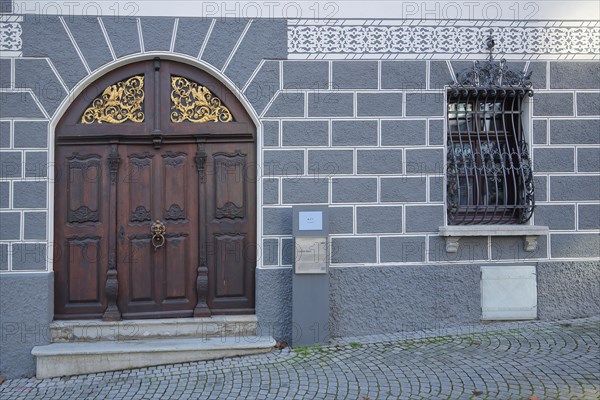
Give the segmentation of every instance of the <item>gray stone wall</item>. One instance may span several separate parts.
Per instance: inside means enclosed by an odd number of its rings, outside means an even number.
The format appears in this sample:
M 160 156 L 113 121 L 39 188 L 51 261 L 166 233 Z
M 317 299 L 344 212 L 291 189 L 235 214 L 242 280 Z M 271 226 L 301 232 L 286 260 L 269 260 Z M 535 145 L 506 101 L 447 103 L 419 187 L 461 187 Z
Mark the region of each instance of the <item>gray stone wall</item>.
M 441 328 L 454 325 L 478 322 L 481 315 L 479 281 L 480 277 L 479 267 L 475 264 L 447 266 L 419 265 L 403 266 L 399 265 L 391 266 L 356 268 L 332 268 L 330 284 L 331 309 L 330 328 L 332 336 L 354 336 Z
M 549 262 L 539 263 L 537 267 L 538 295 L 538 318 L 544 320 L 585 317 L 598 314 L 600 307 L 600 261 L 590 262 Z
M 332 246 L 330 281 L 331 310 L 330 329 L 334 336 L 381 333 L 426 328 L 436 328 L 480 321 L 481 314 L 479 266 L 501 262 L 505 265 L 538 265 L 539 319 L 551 319 L 598 314 L 599 292 L 593 282 L 598 282 L 597 260 L 600 256 L 598 190 L 600 178 L 598 164 L 599 153 L 600 107 L 592 107 L 600 88 L 597 78 L 565 84 L 572 73 L 600 77 L 597 62 L 530 62 L 536 94 L 531 105 L 532 125 L 528 129 L 535 176 L 537 208 L 532 224 L 548 226 L 551 233 L 539 237 L 536 251 L 525 251 L 522 237 L 488 236 L 461 239 L 458 253 L 447 253 L 444 239 L 438 235 L 438 227 L 444 225 L 444 144 L 444 86 L 452 81 L 452 72 L 468 66 L 469 62 L 348 60 L 308 61 L 280 61 L 280 90 L 264 114 L 263 169 L 263 247 L 271 249 L 262 265 L 292 267 L 291 205 L 319 203 L 329 205 Z M 263 310 L 268 321 L 289 309 Z M 276 289 L 278 305 L 289 302 L 289 296 Z M 525 67 L 525 63 L 512 62 L 508 65 L 517 70 Z M 565 303 L 554 309 L 554 293 Z M 276 280 L 285 287 L 290 283 Z M 558 262 L 552 260 L 583 260 Z
M 24 119 L 0 120 L 0 129 L 3 139 L 0 143 L 0 246 L 4 250 L 2 258 L 6 262 L 0 262 L 0 270 L 47 270 L 48 234 L 48 174 L 49 170 L 48 139 L 48 122 L 43 120 Z
M 411 43 L 388 39 L 400 31 L 387 23 L 374 29 L 344 23 L 344 28 L 328 29 L 309 21 L 150 17 L 8 16 L 1 16 L 0 71 L 0 280 L 3 339 L 1 374 L 6 377 L 32 374 L 31 347 L 47 339 L 29 334 L 29 324 L 14 334 L 14 323 L 37 324 L 43 331 L 52 318 L 51 268 L 53 199 L 52 194 L 53 126 L 79 86 L 111 68 L 131 60 L 158 56 L 177 59 L 211 69 L 232 86 L 259 120 L 259 245 L 261 250 L 256 275 L 256 310 L 262 332 L 287 341 L 291 338 L 291 270 L 293 255 L 291 206 L 298 204 L 329 204 L 332 243 L 331 274 L 331 331 L 334 336 L 376 333 L 477 321 L 480 315 L 478 266 L 493 263 L 538 265 L 539 318 L 547 319 L 597 314 L 599 295 L 597 286 L 600 239 L 600 163 L 600 87 L 597 42 L 585 38 L 597 36 L 597 26 L 503 27 L 504 39 L 499 50 L 508 58 L 511 69 L 533 71 L 534 89 L 530 141 L 535 177 L 537 208 L 532 223 L 549 227 L 551 233 L 540 237 L 537 251 L 524 252 L 522 238 L 487 236 L 461 239 L 458 253 L 447 253 L 437 228 L 444 225 L 445 86 L 453 80 L 454 73 L 470 65 L 470 61 L 456 61 L 457 57 L 486 58 L 479 42 L 451 40 L 468 32 L 488 32 L 489 26 L 439 27 L 438 34 L 454 47 L 444 50 L 444 41 L 431 41 L 432 26 L 405 26 L 401 37 L 414 39 Z M 555 42 L 523 45 L 519 38 L 527 28 L 553 35 Z M 343 34 L 358 38 L 356 42 L 337 40 Z
M 33 376 L 35 372 L 35 360 L 30 351 L 34 346 L 48 344 L 50 340 L 49 324 L 53 318 L 53 278 L 52 273 L 42 273 L 14 274 L 0 274 L 0 376 L 6 379 Z
M 442 331 L 449 327 L 480 322 L 481 315 L 480 262 L 431 265 L 422 264 L 357 267 L 338 267 L 330 269 L 330 334 L 335 337 L 368 335 L 397 332 L 407 332 L 424 329 L 434 329 Z M 600 308 L 600 261 L 559 261 L 555 262 L 528 263 L 523 265 L 536 265 L 538 306 L 538 318 L 543 321 L 597 315 Z M 257 316 L 261 325 L 261 332 L 272 335 L 277 339 L 289 342 L 295 331 L 292 322 L 291 297 L 291 269 L 269 268 L 257 270 Z
M 300 48 L 302 37 L 287 37 L 288 32 L 297 32 L 284 19 L 236 20 L 149 17 L 127 18 L 26 15 L 20 19 L 22 51 L 18 56 L 0 57 L 2 103 L 0 121 L 0 197 L 1 247 L 0 270 L 47 270 L 52 203 L 50 183 L 53 155 L 47 151 L 54 138 L 50 122 L 57 119 L 58 109 L 75 87 L 92 73 L 126 57 L 160 54 L 196 59 L 222 73 L 259 116 L 262 124 L 260 179 L 262 198 L 262 242 L 276 245 L 277 252 L 258 266 L 289 266 L 290 209 L 293 204 L 330 204 L 331 210 L 333 265 L 437 262 L 504 259 L 527 260 L 598 258 L 600 220 L 597 213 L 600 146 L 596 132 L 600 130 L 598 64 L 592 61 L 559 61 L 509 62 L 510 68 L 532 70 L 536 94 L 533 100 L 531 143 L 538 206 L 532 223 L 550 226 L 550 235 L 542 239 L 539 251 L 522 255 L 512 241 L 489 237 L 462 242 L 471 245 L 460 254 L 446 254 L 436 229 L 444 224 L 444 133 L 445 85 L 452 82 L 454 72 L 469 65 L 469 61 L 413 60 L 284 60 Z
M 0 61 L 0 271 L 31 271 L 50 270 L 51 264 L 52 243 L 50 224 L 52 220 L 51 176 L 54 156 L 49 150 L 54 139 L 51 121 L 58 121 L 58 107 L 74 97 L 74 88 L 97 71 L 128 57 L 143 56 L 179 57 L 214 69 L 231 82 L 234 88 L 259 114 L 276 90 L 271 88 L 276 79 L 272 77 L 274 60 L 287 57 L 287 21 L 274 19 L 254 20 L 225 20 L 221 19 L 101 17 L 75 16 L 26 15 L 17 18 L 18 34 L 14 34 L 21 42 L 19 53 L 4 51 L 9 42 L 3 44 Z
M 470 261 L 535 261 L 553 259 L 597 259 L 600 255 L 599 185 L 600 131 L 599 83 L 600 67 L 594 62 L 535 61 L 526 66 L 532 73 L 536 91 L 532 103 L 531 147 L 535 177 L 537 206 L 532 223 L 549 227 L 550 234 L 539 239 L 538 250 L 525 252 L 521 240 L 499 237 L 463 238 L 458 253 L 446 253 L 443 239 L 438 236 L 438 227 L 445 225 L 444 174 L 445 157 L 444 138 L 444 86 L 452 82 L 452 72 L 468 66 L 469 62 L 423 61 L 334 60 L 304 61 L 280 61 L 280 90 L 265 112 L 263 151 L 263 241 L 277 241 L 280 262 L 269 261 L 270 265 L 283 265 L 283 240 L 291 240 L 289 223 L 292 204 L 329 204 L 331 208 L 333 265 L 404 263 L 436 263 Z M 517 70 L 525 67 L 525 63 L 510 62 L 508 67 Z
M 292 272 L 290 268 L 261 268 L 256 270 L 256 313 L 258 321 L 258 335 L 271 336 L 276 339 L 291 343 L 292 329 Z
M 600 198 L 599 170 L 600 146 L 600 106 L 598 102 L 600 97 L 600 66 L 594 62 L 549 62 L 547 66 L 548 75 L 546 81 L 542 82 L 534 97 L 533 112 L 533 166 L 536 176 L 544 190 L 544 196 L 539 198 L 533 221 L 537 225 L 547 225 L 550 229 L 548 257 L 552 258 L 598 258 L 600 254 L 600 245 L 598 233 L 600 226 L 600 216 L 598 205 Z

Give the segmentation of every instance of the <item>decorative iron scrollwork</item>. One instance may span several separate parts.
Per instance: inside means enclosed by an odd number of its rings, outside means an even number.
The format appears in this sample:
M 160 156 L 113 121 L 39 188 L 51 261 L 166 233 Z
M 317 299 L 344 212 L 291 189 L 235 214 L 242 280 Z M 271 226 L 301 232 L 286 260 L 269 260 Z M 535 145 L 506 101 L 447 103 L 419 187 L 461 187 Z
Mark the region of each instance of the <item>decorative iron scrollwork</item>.
M 223 105 L 220 99 L 212 94 L 209 89 L 195 82 L 179 76 L 171 76 L 171 83 L 172 88 L 171 95 L 171 121 L 175 123 L 180 123 L 186 120 L 196 123 L 213 122 L 229 122 L 233 120 L 231 113 L 227 107 Z
M 446 168 L 447 186 L 447 212 L 449 221 L 453 221 L 456 217 L 459 207 L 458 181 L 457 176 L 457 168 L 455 160 L 456 157 L 453 151 L 447 151 L 447 164 Z
M 522 102 L 526 96 L 533 96 L 531 73 L 509 71 L 504 60 L 497 62 L 493 60 L 494 41 L 490 36 L 486 42 L 490 55 L 487 61 L 479 63 L 457 75 L 457 82 L 451 86 L 448 92 L 447 126 L 448 130 L 446 174 L 448 187 L 446 192 L 448 223 L 453 225 L 490 223 L 499 224 L 525 223 L 531 218 L 535 205 L 533 177 L 528 147 L 524 135 Z
M 520 222 L 525 223 L 532 217 L 535 206 L 534 184 L 533 179 L 533 173 L 529 156 L 528 144 L 524 141 L 520 141 L 520 145 L 521 157 L 520 161 L 521 173 L 520 177 L 522 181 L 522 189 L 519 193 L 521 197 L 520 201 L 523 206 L 523 210 L 520 216 Z
M 138 75 L 116 83 L 106 88 L 101 95 L 93 100 L 91 106 L 86 109 L 81 118 L 81 124 L 87 124 L 100 123 L 105 122 L 115 124 L 119 124 L 128 121 L 139 123 L 144 121 L 143 103 L 144 99 L 144 76 Z
M 489 36 L 486 41 L 486 45 L 489 52 L 489 58 L 486 62 L 474 61 L 473 66 L 465 69 L 461 72 L 456 74 L 456 80 L 459 86 L 468 86 L 486 88 L 513 87 L 519 87 L 528 91 L 532 88 L 532 84 L 531 79 L 532 71 L 526 73 L 523 71 L 516 72 L 508 69 L 506 65 L 506 60 L 502 59 L 498 62 L 493 60 L 493 49 L 495 45 L 493 38 Z M 534 92 L 529 92 L 531 97 Z

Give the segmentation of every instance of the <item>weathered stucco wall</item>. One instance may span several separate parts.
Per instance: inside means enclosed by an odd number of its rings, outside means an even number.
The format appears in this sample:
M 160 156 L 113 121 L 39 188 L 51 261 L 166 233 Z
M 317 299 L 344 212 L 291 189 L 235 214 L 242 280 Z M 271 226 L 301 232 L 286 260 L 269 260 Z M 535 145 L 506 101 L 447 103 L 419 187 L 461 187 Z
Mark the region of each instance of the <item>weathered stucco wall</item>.
M 464 264 L 428 265 L 404 265 L 361 267 L 335 267 L 330 270 L 330 334 L 337 337 L 368 335 L 429 329 L 440 329 L 479 322 L 481 317 L 480 262 Z M 551 320 L 598 315 L 600 308 L 600 262 L 564 262 L 541 262 L 536 265 L 537 277 L 538 319 Z M 291 288 L 291 269 L 260 269 L 257 274 L 257 315 L 264 327 L 262 332 L 268 332 L 279 340 L 290 342 L 291 335 L 298 334 L 292 329 Z M 500 267 L 504 264 L 486 264 Z
M 599 314 L 600 306 L 600 261 L 592 262 L 547 262 L 538 264 L 537 268 L 538 288 L 538 318 L 545 320 L 585 317 Z
M 50 343 L 49 325 L 53 318 L 53 278 L 52 273 L 31 273 L 27 274 L 0 274 L 0 376 L 6 379 L 11 378 L 35 376 L 35 360 L 31 353 L 32 347 Z

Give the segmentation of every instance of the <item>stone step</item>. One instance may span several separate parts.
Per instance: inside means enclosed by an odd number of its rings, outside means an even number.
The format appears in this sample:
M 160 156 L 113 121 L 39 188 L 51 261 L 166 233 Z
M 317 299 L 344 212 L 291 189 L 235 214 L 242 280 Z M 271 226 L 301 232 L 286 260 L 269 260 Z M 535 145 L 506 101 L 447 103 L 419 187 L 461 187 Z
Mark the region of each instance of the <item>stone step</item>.
M 237 315 L 235 316 L 216 316 L 205 318 L 181 318 L 147 319 L 115 321 L 85 320 L 75 320 L 53 321 L 50 326 L 51 338 L 52 343 L 63 343 L 122 340 L 141 340 L 165 338 L 199 338 L 257 336 L 257 320 L 255 315 Z
M 270 352 L 276 342 L 272 337 L 245 336 L 243 337 L 153 339 L 143 340 L 121 341 L 102 341 L 83 343 L 53 343 L 49 345 L 33 347 L 32 353 L 36 358 L 36 377 L 39 379 L 145 367 L 168 364 L 215 359 Z

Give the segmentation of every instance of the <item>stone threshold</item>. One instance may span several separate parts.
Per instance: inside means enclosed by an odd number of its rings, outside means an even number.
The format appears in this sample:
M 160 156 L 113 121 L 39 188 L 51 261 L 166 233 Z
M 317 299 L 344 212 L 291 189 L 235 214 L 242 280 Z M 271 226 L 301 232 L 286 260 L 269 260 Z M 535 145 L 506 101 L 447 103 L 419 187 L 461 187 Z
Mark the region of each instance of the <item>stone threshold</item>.
M 164 338 L 201 338 L 255 336 L 257 332 L 257 319 L 255 315 L 236 315 L 232 316 L 215 316 L 204 318 L 179 318 L 145 319 L 113 321 L 89 320 L 67 320 L 53 321 L 50 325 L 51 339 L 53 343 L 128 340 L 140 340 Z
M 276 342 L 272 337 L 244 336 L 245 337 L 189 338 L 89 342 L 75 343 L 54 343 L 44 346 L 37 346 L 33 348 L 32 353 L 36 358 L 36 375 L 37 379 L 94 373 L 186 362 L 200 361 L 245 355 L 266 353 L 271 351 Z

